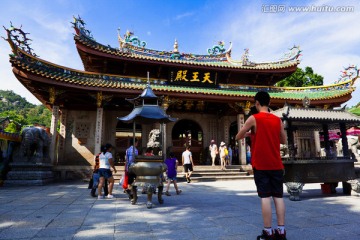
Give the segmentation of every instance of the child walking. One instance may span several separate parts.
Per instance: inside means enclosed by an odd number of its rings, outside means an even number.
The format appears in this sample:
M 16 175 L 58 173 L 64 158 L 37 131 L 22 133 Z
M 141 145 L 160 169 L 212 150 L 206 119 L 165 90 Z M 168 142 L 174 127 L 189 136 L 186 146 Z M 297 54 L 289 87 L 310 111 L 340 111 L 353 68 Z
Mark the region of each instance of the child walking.
M 171 196 L 170 192 L 169 194 L 169 189 L 171 182 L 172 180 L 176 191 L 176 194 L 180 194 L 182 191 L 178 189 L 177 182 L 177 177 L 176 179 L 177 173 L 178 161 L 175 157 L 175 156 L 173 152 L 172 151 L 169 155 L 169 159 L 168 157 L 165 161 L 166 166 L 167 164 L 167 183 L 165 195 L 167 196 Z

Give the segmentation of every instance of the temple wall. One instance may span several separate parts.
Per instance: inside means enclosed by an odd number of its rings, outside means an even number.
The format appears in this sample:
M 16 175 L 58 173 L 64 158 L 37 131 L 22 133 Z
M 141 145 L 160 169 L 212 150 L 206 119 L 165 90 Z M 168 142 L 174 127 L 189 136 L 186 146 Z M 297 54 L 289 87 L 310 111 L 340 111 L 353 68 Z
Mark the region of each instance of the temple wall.
M 104 144 L 109 143 L 115 146 L 116 132 L 116 127 L 118 121 L 117 118 L 125 115 L 128 113 L 119 113 L 119 111 L 104 111 L 104 117 L 103 134 L 102 143 Z
M 65 145 L 66 153 L 62 165 L 89 165 L 93 164 L 95 140 L 95 133 L 96 111 L 72 111 L 67 111 L 66 128 L 66 133 Z M 204 148 L 207 147 L 211 140 L 215 139 L 218 145 L 223 141 L 229 144 L 229 127 L 232 121 L 236 121 L 236 117 L 232 116 L 224 116 L 217 120 L 215 115 L 205 114 L 184 113 L 171 115 L 179 120 L 187 119 L 196 122 L 201 128 L 203 132 L 203 144 Z M 122 116 L 127 114 L 117 111 L 104 111 L 102 134 L 102 144 L 108 143 L 115 144 L 117 117 Z M 151 125 L 142 125 L 142 142 L 138 145 L 146 149 L 149 133 L 152 129 L 160 127 L 156 124 Z M 176 122 L 166 124 L 166 144 L 168 147 L 172 145 L 172 130 Z
M 91 171 L 94 161 L 96 117 L 96 111 L 81 111 L 67 110 L 65 121 L 65 139 L 60 143 L 64 146 L 57 150 L 63 149 L 63 157 L 55 166 L 53 171 L 58 172 L 58 178 L 67 179 L 76 178 L 80 176 L 87 177 L 91 175 Z M 229 144 L 229 126 L 232 121 L 236 121 L 236 117 L 225 116 L 218 119 L 215 115 L 200 113 L 185 113 L 183 114 L 172 114 L 171 116 L 182 120 L 184 119 L 196 122 L 200 127 L 203 133 L 203 150 L 207 148 L 211 140 L 215 139 L 218 145 L 223 141 Z M 101 138 L 101 144 L 110 143 L 116 147 L 116 133 L 117 117 L 124 116 L 128 114 L 127 112 L 115 111 L 104 111 Z M 141 146 L 144 150 L 148 141 L 150 131 L 155 128 L 159 128 L 160 124 L 154 124 L 150 125 L 142 125 L 142 141 L 139 145 L 139 150 Z M 166 123 L 166 147 L 172 147 L 172 130 L 177 122 Z M 114 149 L 113 155 L 123 150 Z
M 203 144 L 205 148 L 210 142 L 212 138 L 218 139 L 218 137 L 219 131 L 215 131 L 215 129 L 218 129 L 218 122 L 214 115 L 201 113 L 197 114 L 191 113 L 186 113 L 182 114 L 174 114 L 170 116 L 174 117 L 178 119 L 178 121 L 183 120 L 190 120 L 195 122 L 199 125 L 203 132 Z M 171 144 L 172 139 L 171 138 L 172 130 L 176 122 L 172 122 L 174 123 L 169 123 L 167 127 L 167 136 L 168 144 Z M 210 131 L 210 127 L 214 127 L 211 129 Z
M 73 111 L 69 110 L 67 113 L 66 130 L 65 146 L 66 152 L 62 165 L 91 165 L 92 163 L 95 144 L 95 133 L 96 111 Z

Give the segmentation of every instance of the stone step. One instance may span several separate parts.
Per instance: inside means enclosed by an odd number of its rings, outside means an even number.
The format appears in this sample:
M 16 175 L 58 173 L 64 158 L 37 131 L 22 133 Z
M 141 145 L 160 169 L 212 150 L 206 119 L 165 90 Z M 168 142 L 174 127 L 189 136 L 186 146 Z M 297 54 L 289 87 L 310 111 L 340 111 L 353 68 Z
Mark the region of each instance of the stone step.
M 222 175 L 226 176 L 237 175 L 245 175 L 249 174 L 247 172 L 237 171 L 229 171 L 223 170 L 225 171 L 196 171 L 192 172 L 192 176 L 213 176 Z M 185 173 L 183 172 L 179 172 L 177 176 L 185 175 Z
M 251 179 L 253 178 L 251 166 L 243 166 L 237 165 L 227 166 L 225 170 L 221 170 L 220 166 L 205 166 L 199 165 L 194 167 L 194 171 L 191 177 L 192 182 L 221 181 L 232 180 Z M 186 182 L 185 175 L 183 171 L 183 167 L 179 165 L 178 170 L 177 178 L 179 182 Z M 118 173 L 114 174 L 115 181 L 119 181 L 124 171 L 124 166 L 117 166 L 117 172 Z
M 230 176 L 226 176 L 220 175 L 218 176 L 203 176 L 199 177 L 195 176 L 191 176 L 191 182 L 202 182 L 221 181 L 225 181 L 236 180 L 240 180 L 253 179 L 253 176 L 251 175 L 244 175 Z M 186 182 L 186 180 L 184 176 L 177 178 L 177 181 L 180 182 Z

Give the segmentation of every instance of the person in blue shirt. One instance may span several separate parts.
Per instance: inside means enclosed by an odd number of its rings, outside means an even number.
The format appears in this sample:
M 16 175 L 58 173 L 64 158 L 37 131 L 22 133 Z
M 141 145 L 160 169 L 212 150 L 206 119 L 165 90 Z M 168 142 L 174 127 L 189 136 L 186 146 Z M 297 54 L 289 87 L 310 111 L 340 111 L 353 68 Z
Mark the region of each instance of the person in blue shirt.
M 125 173 L 127 176 L 128 174 L 128 185 L 130 189 L 132 190 L 128 189 L 125 190 L 131 199 L 131 203 L 134 204 L 136 204 L 137 200 L 137 187 L 132 185 L 136 178 L 136 176 L 134 173 L 130 173 L 129 170 L 130 165 L 134 163 L 135 159 L 135 155 L 136 157 L 138 154 L 138 149 L 136 148 L 138 144 L 138 140 L 136 138 L 135 140 L 135 144 L 133 144 L 134 140 L 132 137 L 130 140 L 130 146 L 126 151 Z

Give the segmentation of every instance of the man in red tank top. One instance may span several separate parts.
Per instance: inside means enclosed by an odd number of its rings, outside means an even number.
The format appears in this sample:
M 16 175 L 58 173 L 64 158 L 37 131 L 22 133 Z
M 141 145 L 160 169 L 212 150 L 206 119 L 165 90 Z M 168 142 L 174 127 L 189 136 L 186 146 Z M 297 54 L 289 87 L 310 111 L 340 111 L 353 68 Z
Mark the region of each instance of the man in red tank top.
M 285 204 L 283 198 L 284 166 L 283 166 L 280 154 L 280 144 L 286 144 L 286 136 L 281 119 L 268 111 L 270 102 L 270 95 L 266 92 L 260 91 L 255 96 L 255 105 L 257 112 L 248 118 L 236 136 L 236 140 L 251 136 L 251 151 L 252 157 L 251 161 L 254 172 L 254 178 L 257 189 L 258 195 L 261 199 L 261 203 L 264 226 L 262 233 L 257 239 L 286 239 L 285 222 Z M 272 218 L 271 199 L 273 199 L 276 211 L 278 227 L 274 230 L 272 228 Z

